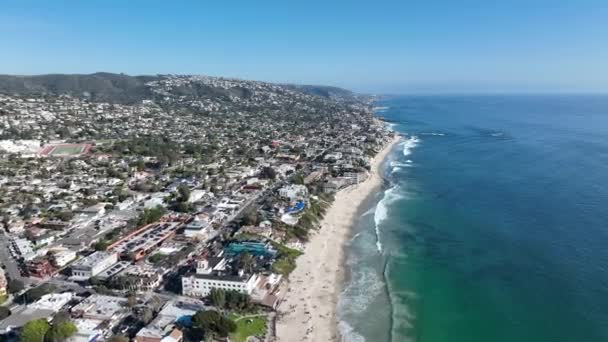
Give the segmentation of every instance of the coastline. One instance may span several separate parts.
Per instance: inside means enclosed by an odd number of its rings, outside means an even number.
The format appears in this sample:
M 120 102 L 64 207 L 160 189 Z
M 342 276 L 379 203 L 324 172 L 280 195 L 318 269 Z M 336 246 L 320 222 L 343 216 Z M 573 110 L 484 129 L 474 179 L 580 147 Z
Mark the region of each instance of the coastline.
M 279 306 L 276 324 L 276 341 L 339 341 L 337 310 L 339 296 L 342 290 L 345 273 L 344 262 L 344 246 L 350 236 L 351 227 L 357 216 L 360 207 L 368 196 L 380 187 L 383 179 L 380 172 L 380 168 L 385 158 L 400 139 L 396 134 L 372 160 L 369 177 L 363 182 L 339 191 L 321 223 L 321 228 L 314 234 L 306 245 L 303 255 L 298 258 L 296 268 L 289 277 L 288 293 L 285 299 Z

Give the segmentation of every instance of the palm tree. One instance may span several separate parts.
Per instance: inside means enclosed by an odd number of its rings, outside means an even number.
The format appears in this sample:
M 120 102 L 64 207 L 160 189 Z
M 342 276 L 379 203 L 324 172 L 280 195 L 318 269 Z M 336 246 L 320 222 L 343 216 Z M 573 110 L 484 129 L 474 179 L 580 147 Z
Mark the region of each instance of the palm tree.
M 255 261 L 254 256 L 247 252 L 243 252 L 245 253 L 240 254 L 240 265 L 243 269 L 245 272 L 249 274 L 253 272 L 253 268 L 255 264 Z

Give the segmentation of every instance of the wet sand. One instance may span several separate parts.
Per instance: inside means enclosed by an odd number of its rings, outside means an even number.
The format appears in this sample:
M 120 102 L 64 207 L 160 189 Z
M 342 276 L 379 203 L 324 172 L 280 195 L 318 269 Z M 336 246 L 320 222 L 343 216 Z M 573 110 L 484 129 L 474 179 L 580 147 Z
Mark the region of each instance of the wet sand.
M 337 328 L 338 322 L 336 312 L 344 275 L 343 257 L 344 245 L 350 235 L 350 229 L 357 216 L 359 208 L 367 197 L 374 191 L 378 190 L 382 183 L 380 168 L 382 162 L 399 139 L 395 137 L 373 159 L 369 177 L 363 182 L 339 191 L 321 224 L 321 228 L 313 235 L 307 244 L 303 255 L 298 258 L 296 268 L 289 277 L 288 292 L 284 301 L 279 305 L 276 326 L 277 341 L 291 342 L 300 341 L 338 341 L 339 337 Z

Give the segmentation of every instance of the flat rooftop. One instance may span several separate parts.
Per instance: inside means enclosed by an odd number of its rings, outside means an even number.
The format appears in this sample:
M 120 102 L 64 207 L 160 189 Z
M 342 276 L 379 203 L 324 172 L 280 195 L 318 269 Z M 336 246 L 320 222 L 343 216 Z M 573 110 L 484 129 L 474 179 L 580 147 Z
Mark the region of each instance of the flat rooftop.
M 205 305 L 202 301 L 190 298 L 180 297 L 181 298 L 166 303 L 165 305 L 156 318 L 149 324 L 138 332 L 136 336 L 144 337 L 161 338 L 167 335 L 172 329 L 175 322 L 183 317 L 194 315 L 197 311 L 204 309 Z
M 112 251 L 122 254 L 139 250 L 147 250 L 151 249 L 168 237 L 169 234 L 177 230 L 177 229 L 181 224 L 181 222 L 159 222 L 150 225 L 148 228 L 144 229 L 136 234 L 127 238 L 115 245 L 112 249 Z
M 108 279 L 109 278 L 121 272 L 127 268 L 131 265 L 131 263 L 126 261 L 120 261 L 107 269 L 98 274 L 96 277 L 102 280 Z
M 94 266 L 104 260 L 110 257 L 114 253 L 110 253 L 101 251 L 98 251 L 88 256 L 78 260 L 72 264 L 72 268 L 90 268 Z
M 127 299 L 123 297 L 108 296 L 95 294 L 87 298 L 70 310 L 73 312 L 81 312 L 85 315 L 110 318 L 117 313 L 124 311 L 126 308 Z
M 248 280 L 252 275 L 244 274 L 246 275 L 240 276 L 237 274 L 229 274 L 214 272 L 210 274 L 203 274 L 191 272 L 183 276 L 186 277 L 194 277 L 198 279 L 203 279 L 223 281 L 244 282 Z

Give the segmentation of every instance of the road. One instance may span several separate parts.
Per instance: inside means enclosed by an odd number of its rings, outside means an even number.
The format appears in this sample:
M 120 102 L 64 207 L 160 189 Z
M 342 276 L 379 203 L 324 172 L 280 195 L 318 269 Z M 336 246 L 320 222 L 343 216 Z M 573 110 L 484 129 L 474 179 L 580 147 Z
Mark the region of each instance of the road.
M 226 226 L 236 219 L 253 203 L 261 197 L 259 196 L 264 195 L 265 191 L 258 191 L 257 193 L 242 204 L 231 216 L 224 220 L 224 221 L 221 227 L 222 229 L 226 227 Z
M 10 240 L 8 235 L 3 231 L 2 231 L 0 239 L 0 260 L 3 265 L 6 265 L 4 270 L 8 278 L 22 281 L 25 285 L 32 282 L 27 278 L 22 277 L 18 261 L 13 258 L 10 252 L 9 248 Z

